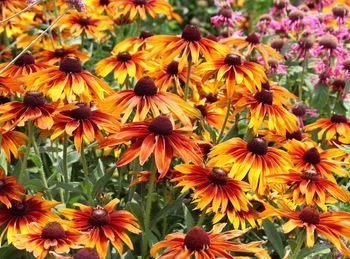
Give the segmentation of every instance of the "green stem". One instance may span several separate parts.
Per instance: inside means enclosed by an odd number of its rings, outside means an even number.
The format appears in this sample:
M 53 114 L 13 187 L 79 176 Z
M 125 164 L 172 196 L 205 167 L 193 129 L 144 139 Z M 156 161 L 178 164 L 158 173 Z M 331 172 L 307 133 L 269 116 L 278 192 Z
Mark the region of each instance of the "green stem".
M 40 2 L 42 1 L 40 0 L 37 1 L 29 5 L 25 8 L 18 12 L 5 19 L 1 21 L 0 20 L 0 25 L 10 20 L 24 12 L 28 10 L 35 5 Z
M 66 9 L 62 14 L 53 21 L 51 25 L 47 27 L 44 31 L 40 33 L 38 37 L 35 39 L 27 46 L 12 60 L 0 71 L 0 75 L 5 71 L 23 54 L 32 46 L 48 32 L 63 16 L 67 13 L 69 9 Z
M 68 134 L 64 133 L 63 150 L 63 167 L 64 181 L 67 185 L 68 184 L 70 180 L 69 179 L 68 171 L 67 158 L 67 152 L 68 140 L 67 135 Z M 69 191 L 67 190 L 65 190 L 65 195 L 67 202 L 69 198 Z
M 30 137 L 27 141 L 26 146 L 26 151 L 22 160 L 19 176 L 18 181 L 18 183 L 22 185 L 24 182 L 24 178 L 27 167 L 27 163 L 29 154 L 30 153 L 31 145 L 31 139 Z M 27 126 L 28 130 L 28 135 L 30 135 L 32 133 L 29 131 L 33 129 L 29 126 L 30 122 Z
M 192 60 L 191 53 L 188 57 L 188 65 L 186 77 L 185 87 L 184 96 L 184 100 L 187 101 L 189 92 L 189 86 L 191 71 L 192 64 Z
M 220 143 L 220 141 L 222 137 L 226 127 L 230 112 L 231 104 L 231 98 L 228 99 L 227 108 L 226 115 L 219 135 L 217 140 L 216 143 Z
M 305 73 L 307 69 L 308 61 L 308 54 L 306 51 L 305 56 L 303 62 L 303 64 L 301 76 L 301 81 L 299 85 L 298 92 L 299 101 L 300 100 L 302 100 L 303 94 L 303 87 L 305 80 Z
M 293 252 L 292 258 L 290 259 L 297 259 L 298 256 L 305 239 L 305 231 L 303 230 L 298 233 L 297 242 L 297 244 Z
M 92 197 L 91 193 L 92 189 L 92 185 L 90 181 L 88 167 L 85 155 L 85 150 L 84 146 L 85 144 L 83 140 L 82 141 L 80 153 L 80 157 L 83 169 L 84 176 L 87 187 L 88 192 L 87 193 L 88 197 L 88 201 L 91 205 L 92 203 Z
M 206 215 L 207 206 L 201 213 L 199 218 L 198 219 L 197 224 L 196 222 L 196 226 L 202 226 L 203 223 Z
M 86 34 L 84 30 L 83 29 L 81 36 L 81 44 L 79 49 L 82 50 L 84 49 L 84 44 L 85 40 L 86 36 L 85 38 Z

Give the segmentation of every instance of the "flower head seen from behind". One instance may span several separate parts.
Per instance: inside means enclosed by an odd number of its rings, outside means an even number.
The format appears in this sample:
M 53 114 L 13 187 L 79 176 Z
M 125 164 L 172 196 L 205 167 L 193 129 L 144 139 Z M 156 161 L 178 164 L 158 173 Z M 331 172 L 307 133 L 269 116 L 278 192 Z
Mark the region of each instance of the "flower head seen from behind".
M 105 258 L 107 251 L 108 239 L 122 257 L 123 249 L 122 241 L 132 250 L 133 246 L 132 242 L 126 232 L 127 231 L 136 234 L 140 234 L 139 226 L 135 217 L 130 212 L 123 210 L 113 210 L 115 206 L 119 203 L 119 199 L 113 199 L 108 204 L 103 207 L 99 206 L 95 207 L 91 207 L 78 203 L 74 204 L 79 207 L 79 210 L 66 208 L 59 209 L 60 213 L 70 220 L 69 226 L 84 233 L 83 234 L 82 241 L 88 247 L 92 248 L 96 247 L 96 249 L 101 258 Z

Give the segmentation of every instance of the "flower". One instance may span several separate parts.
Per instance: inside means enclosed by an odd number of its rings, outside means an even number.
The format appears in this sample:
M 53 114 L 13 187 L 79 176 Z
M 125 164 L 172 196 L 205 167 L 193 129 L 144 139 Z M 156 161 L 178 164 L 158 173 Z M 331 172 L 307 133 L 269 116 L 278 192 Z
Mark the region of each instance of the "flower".
M 69 102 L 75 101 L 78 97 L 82 102 L 88 102 L 94 99 L 102 100 L 106 94 L 111 92 L 113 90 L 104 81 L 96 77 L 89 72 L 83 69 L 81 64 L 79 58 L 71 56 L 65 56 L 58 67 L 52 67 L 26 77 L 25 80 L 28 90 L 35 91 L 41 91 L 54 101 L 61 100 L 66 100 Z
M 186 63 L 189 57 L 191 57 L 192 62 L 197 63 L 201 54 L 207 59 L 216 56 L 220 53 L 226 52 L 228 48 L 220 44 L 207 38 L 202 37 L 200 31 L 198 27 L 194 25 L 186 25 L 182 32 L 182 36 L 160 35 L 154 36 L 147 38 L 146 42 L 150 44 L 153 47 L 150 53 L 150 56 L 156 56 L 161 55 L 164 63 L 169 63 L 174 60 L 176 56 L 180 55 L 179 60 L 179 64 L 182 68 Z
M 212 231 L 207 232 L 200 227 L 196 226 L 190 229 L 186 234 L 178 232 L 167 235 L 164 240 L 157 243 L 151 248 L 150 253 L 152 257 L 155 257 L 160 259 L 171 258 L 189 258 L 194 257 L 195 259 L 204 258 L 215 258 L 220 257 L 232 259 L 235 258 L 227 251 L 254 253 L 259 258 L 270 258 L 265 250 L 257 247 L 265 242 L 260 242 L 258 241 L 244 244 L 228 240 L 241 236 L 246 233 L 249 229 L 243 230 L 234 230 L 223 232 L 222 231 L 226 224 L 222 223 L 214 225 Z M 170 247 L 158 257 L 156 255 L 158 250 L 166 247 Z
M 40 62 L 38 63 L 35 62 L 35 59 L 31 53 L 31 52 L 27 51 L 27 52 L 23 54 L 1 74 L 2 76 L 14 78 L 20 78 L 39 71 L 49 68 L 49 65 Z M 10 63 L 9 62 L 5 62 L 0 64 L 0 70 L 1 70 L 6 66 Z
M 118 82 L 119 85 L 123 84 L 127 78 L 127 76 L 138 79 L 142 77 L 143 71 L 146 65 L 143 53 L 139 52 L 133 54 L 126 52 L 119 52 L 118 54 L 112 53 L 116 55 L 101 60 L 97 63 L 95 67 L 97 75 L 104 77 L 113 71 L 114 71 L 114 77 Z
M 22 186 L 16 183 L 16 177 L 14 176 L 5 176 L 3 170 L 0 166 L 0 203 L 4 204 L 8 209 L 12 207 L 11 200 L 13 201 L 14 200 L 21 201 L 19 195 L 23 195 L 24 194 L 24 190 Z
M 324 210 L 327 210 L 325 203 L 330 201 L 334 198 L 346 202 L 349 200 L 349 196 L 346 191 L 339 186 L 335 183 L 323 178 L 322 174 L 319 173 L 313 170 L 308 170 L 300 172 L 291 170 L 287 173 L 281 174 L 276 174 L 272 176 L 268 176 L 268 185 L 280 185 L 280 184 L 289 186 L 288 191 L 284 196 L 290 199 L 292 199 L 295 204 L 317 205 Z
M 338 41 L 337 37 L 331 34 L 326 34 L 320 38 L 317 45 L 313 48 L 311 52 L 314 57 L 319 57 L 321 53 L 325 54 L 326 59 L 328 59 L 332 56 L 334 56 L 338 58 L 345 58 L 348 52 L 344 47 L 342 43 Z
M 57 215 L 50 211 L 50 209 L 61 203 L 53 201 L 42 200 L 42 194 L 38 192 L 35 196 L 25 195 L 20 201 L 14 200 L 11 201 L 11 208 L 0 207 L 0 224 L 5 224 L 5 227 L 2 231 L 0 237 L 0 243 L 7 231 L 7 241 L 10 245 L 15 239 L 15 235 L 28 233 L 28 228 L 27 224 L 32 222 L 36 222 L 40 224 L 45 224 L 58 219 Z
M 147 43 L 146 39 L 154 35 L 155 34 L 151 31 L 141 31 L 139 37 L 133 37 L 127 38 L 122 41 L 121 41 L 115 45 L 112 51 L 114 53 L 122 52 L 126 51 L 129 52 L 133 52 L 142 51 L 148 49 L 149 47 Z
M 4 96 L 11 95 L 19 94 L 23 93 L 23 81 L 19 79 L 15 79 L 12 77 L 4 77 L 0 76 L 0 98 Z M 0 100 L 0 104 L 3 104 L 2 100 L 1 102 Z
M 312 131 L 317 129 L 321 129 L 318 133 L 317 138 L 321 140 L 324 135 L 326 140 L 331 140 L 335 138 L 341 142 L 342 143 L 346 144 L 350 144 L 350 137 L 348 133 L 350 129 L 350 121 L 347 120 L 346 116 L 339 114 L 334 114 L 329 118 L 321 118 L 319 119 L 315 122 L 305 126 L 304 130 L 308 131 Z
M 243 18 L 241 13 L 236 11 L 233 11 L 231 7 L 227 5 L 223 5 L 218 12 L 217 15 L 211 17 L 210 20 L 210 21 L 214 26 L 218 27 L 222 24 L 223 25 L 229 24 L 227 25 L 234 28 L 235 22 L 240 22 L 242 19 Z
M 122 240 L 132 251 L 133 247 L 132 242 L 126 233 L 126 230 L 133 233 L 138 234 L 140 233 L 139 226 L 134 216 L 129 211 L 121 210 L 113 211 L 114 207 L 119 203 L 119 199 L 115 198 L 103 207 L 99 206 L 95 207 L 91 207 L 78 203 L 73 204 L 79 208 L 79 210 L 67 208 L 58 209 L 60 213 L 69 219 L 69 226 L 82 232 L 83 236 L 81 240 L 87 247 L 92 248 L 96 247 L 96 249 L 101 258 L 105 258 L 107 251 L 108 239 L 111 243 L 122 257 L 123 249 Z
M 92 110 L 87 104 L 83 103 L 77 103 L 75 107 L 68 110 L 65 110 L 55 116 L 55 124 L 53 125 L 51 139 L 54 139 L 60 136 L 64 133 L 66 133 L 70 136 L 74 136 L 74 144 L 77 150 L 80 151 L 83 140 L 88 144 L 96 139 L 100 142 L 103 140 L 102 129 L 106 130 L 108 132 L 116 132 L 119 128 L 119 123 L 116 117 L 98 110 Z
M 339 175 L 344 177 L 348 175 L 347 171 L 341 167 L 342 162 L 338 161 L 344 156 L 344 152 L 339 149 L 334 149 L 322 150 L 319 146 L 314 143 L 309 141 L 305 142 L 301 142 L 294 139 L 287 142 L 284 146 L 289 154 L 294 165 L 294 169 L 298 171 L 307 170 L 314 170 L 324 175 L 333 182 L 337 182 L 331 172 L 333 172 Z
M 150 111 L 155 117 L 161 114 L 172 114 L 187 126 L 192 124 L 189 117 L 199 117 L 198 111 L 191 106 L 177 95 L 160 90 L 156 87 L 154 80 L 147 76 L 141 78 L 136 84 L 133 90 L 124 90 L 118 91 L 105 99 L 105 100 L 98 105 L 103 110 L 116 114 L 124 114 L 120 122 L 125 123 L 131 115 L 136 106 L 136 111 L 134 121 L 144 121 Z
M 48 253 L 50 249 L 54 249 L 55 253 L 68 253 L 70 250 L 70 248 L 78 248 L 77 244 L 80 238 L 81 234 L 77 231 L 73 229 L 69 228 L 61 221 L 54 221 L 44 224 L 40 224 L 36 222 L 31 222 L 28 226 L 28 232 L 26 233 L 15 235 L 13 244 L 16 248 L 21 249 L 25 249 L 30 252 L 38 259 L 44 259 Z
M 218 212 L 225 213 L 229 205 L 233 206 L 236 211 L 248 211 L 249 201 L 245 194 L 250 188 L 249 184 L 245 183 L 246 182 L 236 180 L 228 176 L 228 173 L 225 169 L 217 167 L 212 168 L 193 165 L 180 164 L 174 167 L 180 173 L 170 181 L 179 183 L 174 187 L 182 187 L 182 193 L 190 189 L 193 191 L 193 202 L 198 204 L 197 205 L 196 209 L 206 210 L 207 206 L 211 207 L 213 212 Z
M 130 147 L 123 153 L 117 162 L 117 166 L 122 166 L 128 164 L 139 155 L 140 165 L 144 164 L 153 152 L 154 152 L 156 167 L 163 178 L 169 169 L 172 158 L 174 155 L 179 157 L 187 163 L 191 161 L 197 164 L 201 164 L 200 149 L 196 143 L 183 135 L 183 133 L 192 131 L 192 127 L 187 127 L 176 129 L 170 120 L 167 116 L 161 115 L 151 120 L 129 123 L 122 127 L 119 133 L 111 134 L 100 146 L 101 148 L 114 146 L 132 140 L 134 140 Z
M 306 206 L 302 210 L 292 211 L 285 209 L 281 209 L 278 211 L 281 216 L 291 219 L 283 225 L 283 229 L 286 234 L 290 232 L 297 227 L 304 228 L 306 229 L 306 243 L 307 247 L 312 247 L 314 244 L 314 240 L 315 232 L 323 236 L 329 240 L 342 254 L 348 257 L 350 256 L 350 251 L 343 242 L 340 237 L 343 237 L 350 240 L 350 213 L 344 212 L 327 212 L 319 213 L 316 209 L 312 207 Z
M 29 91 L 24 94 L 23 101 L 16 101 L 8 102 L 4 104 L 0 105 L 0 122 L 9 122 L 13 126 L 19 125 L 23 126 L 24 123 L 28 121 L 33 121 L 38 128 L 43 129 L 50 129 L 54 122 L 53 118 L 53 114 L 57 108 L 55 105 L 47 103 L 44 95 L 41 92 Z
M 16 159 L 19 157 L 19 148 L 23 145 L 25 144 L 28 139 L 26 135 L 23 133 L 19 131 L 15 131 L 14 132 L 13 127 L 9 127 L 8 124 L 7 124 L 0 129 L 0 133 L 2 136 L 1 145 L 1 149 L 4 153 L 7 161 L 10 162 L 11 160 L 11 152 Z
M 214 146 L 209 154 L 210 159 L 207 166 L 216 166 L 221 167 L 233 164 L 229 174 L 229 176 L 237 180 L 243 180 L 248 175 L 247 179 L 253 190 L 260 194 L 264 194 L 266 187 L 266 176 L 275 174 L 280 172 L 284 172 L 291 168 L 290 158 L 286 152 L 273 147 L 269 147 L 264 139 L 256 137 L 247 142 L 239 138 L 233 138 Z
M 80 12 L 85 12 L 86 10 L 86 5 L 84 1 L 82 0 L 63 0 L 66 2 L 74 8 L 78 10 Z
M 106 11 L 108 15 L 115 15 L 116 11 L 118 7 L 118 0 L 87 0 L 87 5 L 89 12 L 95 12 L 99 14 L 103 14 L 105 10 Z

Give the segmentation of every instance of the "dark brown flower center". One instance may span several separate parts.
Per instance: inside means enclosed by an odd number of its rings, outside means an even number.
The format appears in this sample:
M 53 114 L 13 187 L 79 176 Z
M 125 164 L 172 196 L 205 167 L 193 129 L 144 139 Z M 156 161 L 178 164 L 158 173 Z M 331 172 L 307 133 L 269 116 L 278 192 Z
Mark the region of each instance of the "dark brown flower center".
M 46 101 L 45 97 L 44 97 L 43 93 L 34 91 L 29 91 L 28 93 L 27 91 L 24 97 L 23 102 L 26 106 L 34 108 L 35 107 L 41 107 L 45 105 Z
M 154 33 L 151 31 L 141 31 L 139 38 L 144 39 L 148 38 L 149 37 L 154 36 Z
M 332 12 L 335 17 L 343 18 L 348 15 L 348 10 L 345 5 L 341 4 L 337 4 L 339 5 L 335 5 L 332 9 Z
M 262 21 L 263 21 L 267 24 L 269 24 L 271 22 L 272 18 L 269 14 L 265 14 L 261 15 L 259 20 Z
M 210 34 L 205 37 L 206 38 L 213 41 L 217 42 L 218 40 L 217 41 L 217 36 L 213 35 L 214 34 Z
M 168 74 L 173 75 L 177 75 L 178 73 L 178 65 L 179 63 L 177 61 L 173 61 L 168 65 L 166 70 Z
M 197 226 L 191 228 L 187 233 L 184 240 L 184 245 L 188 250 L 192 251 L 196 251 L 205 250 L 209 248 L 211 242 L 208 233 L 201 228 Z
M 132 55 L 128 52 L 122 52 L 118 54 L 117 57 L 117 61 L 122 62 L 126 62 L 132 59 Z
M 267 81 L 261 84 L 261 86 L 262 88 L 268 91 L 270 90 L 270 85 L 268 81 Z
M 242 60 L 240 56 L 235 54 L 230 54 L 226 55 L 226 56 L 224 60 L 224 63 L 231 66 L 238 66 L 242 64 Z
M 78 22 L 81 26 L 85 27 L 89 25 L 90 23 L 90 18 L 87 16 L 81 16 L 80 18 L 79 16 Z
M 246 41 L 252 44 L 259 44 L 260 42 L 259 36 L 255 33 L 253 33 L 249 34 L 246 38 Z
M 62 58 L 66 56 L 67 54 L 67 52 L 62 48 L 60 49 L 56 49 L 54 52 L 54 56 L 58 58 Z
M 293 114 L 299 117 L 301 117 L 305 116 L 306 112 L 306 105 L 304 103 L 300 102 L 298 102 L 293 105 L 291 110 Z
M 217 185 L 225 185 L 227 182 L 227 173 L 224 169 L 216 167 L 214 167 L 209 173 L 207 177 L 210 182 Z
M 257 137 L 252 139 L 247 143 L 247 147 L 248 151 L 249 151 L 257 155 L 265 155 L 268 151 L 268 147 L 265 140 Z
M 81 120 L 90 118 L 91 114 L 91 110 L 89 106 L 85 103 L 77 103 L 78 108 L 70 111 L 70 117 L 74 118 L 75 119 L 81 119 Z
M 263 203 L 259 201 L 255 200 L 254 200 L 250 202 L 252 205 L 254 210 L 259 211 L 257 212 L 262 212 L 266 210 L 266 209 Z
M 46 224 L 42 231 L 41 236 L 44 239 L 48 239 L 52 240 L 57 239 L 61 239 L 65 237 L 66 235 L 64 230 L 61 224 L 57 222 L 51 222 L 47 224 Z
M 99 255 L 98 254 L 94 249 L 90 248 L 83 248 L 78 251 L 78 253 L 72 258 L 75 259 L 100 259 Z
M 145 5 L 147 2 L 147 0 L 133 0 L 133 3 L 136 5 Z
M 284 44 L 284 40 L 282 39 L 277 39 L 271 42 L 271 47 L 276 50 L 279 51 L 281 51 L 283 48 Z
M 346 81 L 344 79 L 338 78 L 334 78 L 332 84 L 332 85 L 334 89 L 334 90 L 338 91 L 342 91 L 345 87 L 346 85 Z
M 136 95 L 141 96 L 152 96 L 156 94 L 158 90 L 153 79 L 147 76 L 143 77 L 135 84 L 134 91 Z
M 348 58 L 343 61 L 343 66 L 345 70 L 350 71 L 350 58 Z
M 303 140 L 302 139 L 302 132 L 300 130 L 296 130 L 298 131 L 295 131 L 291 133 L 287 131 L 286 134 L 286 138 L 289 139 L 295 139 L 299 141 Z
M 187 41 L 192 41 L 190 42 L 199 41 L 201 38 L 201 34 L 198 27 L 194 25 L 186 25 L 182 33 L 182 38 Z
M 4 104 L 11 101 L 11 99 L 9 97 L 5 96 L 0 96 L 0 105 Z
M 311 148 L 304 153 L 303 157 L 302 157 L 305 162 L 310 163 L 314 165 L 319 163 L 321 160 L 320 155 L 317 149 L 315 148 Z
M 204 155 L 206 155 L 211 151 L 212 145 L 209 143 L 207 143 L 202 147 Z
M 205 106 L 203 105 L 199 105 L 195 107 L 201 112 L 201 113 L 203 117 L 207 117 L 208 116 L 208 112 Z
M 333 114 L 331 118 L 331 121 L 334 123 L 346 123 L 347 121 L 347 120 L 346 116 L 338 114 Z
M 262 89 L 262 91 L 257 92 L 254 96 L 254 97 L 258 102 L 270 105 L 274 104 L 273 103 L 273 94 L 269 91 Z
M 206 97 L 207 102 L 212 103 L 216 102 L 217 100 L 218 102 L 218 98 L 217 95 L 215 95 L 211 93 L 209 93 Z
M 274 5 L 277 9 L 281 9 L 285 8 L 288 4 L 288 0 L 274 0 Z
M 6 181 L 4 180 L 0 180 L 0 190 L 2 190 L 6 185 Z
M 219 15 L 221 15 L 226 18 L 231 18 L 232 16 L 232 9 L 228 6 L 223 6 L 218 12 Z
M 65 56 L 60 63 L 59 69 L 64 72 L 69 73 L 78 73 L 82 71 L 82 66 L 79 58 L 77 57 L 69 56 Z
M 270 58 L 269 60 L 268 58 L 268 64 L 271 68 L 276 69 L 277 69 L 279 63 L 277 59 Z
M 338 41 L 336 37 L 334 35 L 328 34 L 321 37 L 319 42 L 321 46 L 325 47 L 324 48 L 332 50 L 337 48 Z
M 28 210 L 28 205 L 24 202 L 13 200 L 12 202 L 11 200 L 12 207 L 9 209 L 11 213 L 12 214 L 16 216 L 22 216 L 27 215 L 29 208 Z
M 306 223 L 313 224 L 319 224 L 320 222 L 320 215 L 317 209 L 307 206 L 309 207 L 304 207 L 302 211 L 301 211 L 299 215 L 299 219 Z
M 109 4 L 111 2 L 108 0 L 100 0 L 99 3 L 99 5 L 104 5 L 105 6 Z
M 313 47 L 314 43 L 314 41 L 312 37 L 308 36 L 309 37 L 302 37 L 298 42 L 299 45 L 302 49 L 307 50 L 311 49 Z
M 305 170 L 307 171 L 303 171 L 301 177 L 302 179 L 307 180 L 313 181 L 317 181 L 321 179 L 320 174 L 313 170 Z
M 170 120 L 167 116 L 166 116 L 161 115 L 152 120 L 152 121 L 148 127 L 148 130 L 152 132 L 157 135 L 171 135 L 173 131 L 173 126 Z
M 299 10 L 295 10 L 293 11 L 288 15 L 290 16 L 288 16 L 291 21 L 295 22 L 299 20 L 303 19 L 304 15 L 304 12 Z
M 96 208 L 98 209 L 93 209 L 93 210 L 90 215 L 88 220 L 91 225 L 98 226 L 102 226 L 110 223 L 110 218 L 109 214 L 105 209 L 101 208 Z
M 35 63 L 35 60 L 32 54 L 29 51 L 23 54 L 16 60 L 14 64 L 18 66 L 23 66 L 30 65 Z

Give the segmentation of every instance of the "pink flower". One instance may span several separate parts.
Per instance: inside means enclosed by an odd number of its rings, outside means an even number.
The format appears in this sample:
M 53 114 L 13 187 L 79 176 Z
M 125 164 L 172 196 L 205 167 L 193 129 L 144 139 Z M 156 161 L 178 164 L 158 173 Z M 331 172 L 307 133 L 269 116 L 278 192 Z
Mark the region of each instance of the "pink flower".
M 342 58 L 349 54 L 349 51 L 346 50 L 342 44 L 338 41 L 337 37 L 331 34 L 326 34 L 320 38 L 317 45 L 310 51 L 311 53 L 314 57 L 318 57 L 322 54 L 324 54 L 324 56 L 328 61 L 331 56 L 333 56 L 338 58 Z
M 234 23 L 236 22 L 240 22 L 242 19 L 242 14 L 239 12 L 233 11 L 230 6 L 223 6 L 218 12 L 218 14 L 212 17 L 211 17 L 210 21 L 214 26 L 219 27 L 220 25 L 224 25 L 228 24 L 230 28 L 231 27 L 234 27 Z
M 63 0 L 66 2 L 74 8 L 78 10 L 80 12 L 86 12 L 86 3 L 82 0 Z

